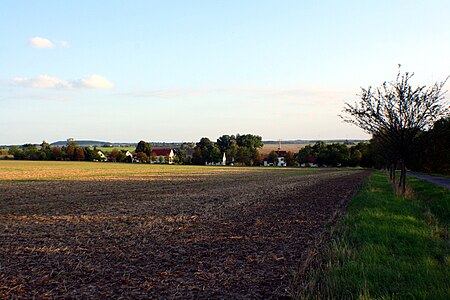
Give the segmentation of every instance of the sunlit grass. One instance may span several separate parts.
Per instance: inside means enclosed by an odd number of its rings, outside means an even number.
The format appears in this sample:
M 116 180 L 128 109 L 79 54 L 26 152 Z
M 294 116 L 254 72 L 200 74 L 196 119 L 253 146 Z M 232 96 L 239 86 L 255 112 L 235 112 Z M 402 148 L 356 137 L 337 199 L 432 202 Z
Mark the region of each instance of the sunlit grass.
M 424 186 L 421 182 L 414 180 L 410 181 L 417 190 L 420 199 L 409 199 L 394 195 L 393 190 L 384 173 L 377 172 L 367 180 L 360 193 L 354 197 L 348 209 L 348 213 L 340 225 L 323 264 L 323 269 L 317 272 L 317 284 L 314 291 L 309 293 L 309 297 L 344 299 L 450 299 L 450 249 L 448 237 L 448 229 L 438 222 L 430 223 L 427 219 L 425 211 L 436 213 L 442 218 L 448 215 L 448 195 L 435 186 Z
M 427 211 L 428 210 L 436 217 L 439 222 L 444 224 L 449 227 L 450 223 L 450 192 L 447 188 L 440 187 L 413 177 L 408 177 L 408 183 L 413 189 L 417 200 L 415 204 L 419 206 L 423 210 Z

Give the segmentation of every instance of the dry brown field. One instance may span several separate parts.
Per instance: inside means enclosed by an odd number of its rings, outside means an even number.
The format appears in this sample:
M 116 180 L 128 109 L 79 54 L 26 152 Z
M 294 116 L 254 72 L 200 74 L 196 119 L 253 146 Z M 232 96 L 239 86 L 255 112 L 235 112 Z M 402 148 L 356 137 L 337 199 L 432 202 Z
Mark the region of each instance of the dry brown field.
M 314 143 L 295 143 L 283 144 L 282 142 L 281 146 L 281 150 L 287 151 L 291 151 L 293 153 L 298 153 L 300 149 L 306 146 L 306 145 L 310 145 Z M 269 154 L 272 151 L 277 151 L 280 145 L 276 144 L 264 144 L 264 146 L 259 150 L 260 154 L 265 155 Z
M 365 171 L 341 169 L 307 170 L 303 169 L 214 167 L 117 164 L 108 163 L 40 162 L 0 162 L 0 298 L 81 298 L 85 299 L 132 298 L 264 298 L 292 296 L 293 279 L 299 278 L 328 234 L 329 226 L 335 222 L 362 180 L 369 174 Z

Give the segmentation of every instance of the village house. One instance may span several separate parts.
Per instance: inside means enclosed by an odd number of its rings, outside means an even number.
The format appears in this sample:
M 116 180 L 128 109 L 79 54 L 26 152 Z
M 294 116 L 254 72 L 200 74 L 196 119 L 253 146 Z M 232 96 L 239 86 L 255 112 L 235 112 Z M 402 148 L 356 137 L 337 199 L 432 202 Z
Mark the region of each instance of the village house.
M 282 150 L 278 150 L 274 152 L 276 153 L 278 157 L 275 166 L 282 167 L 286 167 L 287 165 L 285 159 L 287 152 L 287 151 Z M 268 156 L 265 157 L 260 160 L 263 162 L 263 166 L 273 166 L 275 165 L 271 162 L 269 162 Z
M 175 155 L 173 149 L 167 148 L 158 148 L 156 149 L 152 149 L 151 153 L 151 157 L 152 163 L 160 163 L 173 164 L 173 159 Z
M 126 161 L 129 162 L 134 162 L 134 157 L 132 153 L 130 151 L 126 150 L 121 150 L 122 153 L 125 154 L 126 158 Z
M 277 166 L 282 167 L 286 167 L 287 165 L 285 159 L 287 152 L 288 151 L 280 150 L 275 151 L 275 152 L 278 156 Z
M 104 162 L 108 160 L 106 155 L 100 150 L 98 150 L 97 153 L 100 159 L 100 161 L 103 161 Z

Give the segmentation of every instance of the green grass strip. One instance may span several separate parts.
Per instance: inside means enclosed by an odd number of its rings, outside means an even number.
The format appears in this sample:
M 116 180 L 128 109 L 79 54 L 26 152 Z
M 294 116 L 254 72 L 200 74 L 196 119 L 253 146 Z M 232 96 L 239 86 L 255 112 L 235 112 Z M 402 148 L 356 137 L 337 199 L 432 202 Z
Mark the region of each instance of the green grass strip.
M 434 222 L 448 215 L 448 194 L 446 199 L 447 203 L 442 203 L 440 188 L 432 186 L 420 190 L 421 199 L 408 199 L 394 194 L 392 187 L 384 173 L 377 172 L 367 179 L 359 194 L 352 199 L 347 213 L 337 230 L 336 238 L 330 247 L 327 259 L 321 272 L 318 287 L 311 296 L 332 299 L 450 299 L 450 249 L 448 237 L 448 230 L 443 223 Z M 440 216 L 430 220 L 424 212 L 425 208 L 430 213 L 435 212 Z M 414 181 L 414 187 L 423 187 L 423 185 Z
M 408 185 L 413 189 L 418 206 L 423 210 L 425 210 L 427 215 L 429 211 L 434 215 L 439 223 L 443 224 L 448 227 L 450 224 L 450 190 L 443 187 L 440 187 L 413 177 L 407 177 Z

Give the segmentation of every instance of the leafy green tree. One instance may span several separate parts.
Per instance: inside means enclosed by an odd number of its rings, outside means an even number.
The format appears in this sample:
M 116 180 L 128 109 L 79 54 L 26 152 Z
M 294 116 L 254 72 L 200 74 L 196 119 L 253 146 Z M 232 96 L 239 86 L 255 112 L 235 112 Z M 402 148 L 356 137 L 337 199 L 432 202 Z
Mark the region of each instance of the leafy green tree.
M 120 161 L 121 153 L 121 151 L 117 149 L 113 149 L 109 155 L 109 159 L 113 162 L 115 162 Z
M 295 166 L 297 165 L 297 161 L 295 159 L 294 154 L 290 151 L 288 151 L 285 156 L 285 161 L 287 166 Z
M 209 138 L 205 137 L 203 137 L 197 145 L 201 150 L 203 159 L 206 161 L 209 161 L 210 159 L 210 154 L 214 146 L 214 144 Z
M 177 164 L 186 164 L 187 160 L 186 151 L 187 150 L 181 149 L 179 150 L 178 150 L 174 158 L 174 163 Z
M 139 161 L 139 162 L 143 163 L 147 163 L 149 162 L 149 158 L 145 152 L 139 152 L 137 153 L 137 157 Z
M 61 160 L 63 157 L 63 152 L 61 148 L 56 146 L 51 148 L 52 156 L 53 158 L 57 160 Z
M 18 160 L 22 160 L 24 159 L 24 155 L 23 151 L 20 147 L 16 146 L 13 146 L 9 148 L 8 152 L 9 154 L 14 156 L 14 159 Z
M 81 148 L 83 149 L 86 162 L 87 161 L 98 161 L 101 159 L 98 153 L 98 149 L 97 151 L 96 148 L 93 149 L 89 147 L 85 147 Z
M 352 154 L 351 157 L 351 162 L 353 166 L 360 166 L 362 158 L 362 153 L 361 151 L 356 149 Z
M 370 142 L 359 142 L 351 147 L 350 150 L 350 156 L 351 158 L 349 164 L 351 166 L 359 166 L 371 168 L 374 167 L 373 157 L 373 153 L 372 151 Z
M 30 144 L 25 144 L 22 146 L 24 158 L 26 160 L 40 160 L 45 159 L 45 154 L 40 153 L 40 152 L 36 145 Z
M 239 147 L 237 144 L 236 137 L 233 135 L 224 135 L 218 138 L 217 141 L 217 145 L 223 154 L 224 152 L 225 154 L 227 159 L 227 163 L 233 163 L 237 154 L 238 148 Z
M 252 153 L 252 165 L 260 165 L 261 163 L 261 157 L 259 152 L 258 149 L 255 149 Z
M 234 136 L 226 135 L 224 135 L 218 138 L 216 143 L 222 153 L 226 152 L 231 146 L 233 141 L 234 140 L 235 140 Z
M 66 158 L 70 160 L 74 160 L 75 156 L 75 152 L 76 146 L 70 145 L 68 145 L 65 149 Z
M 40 146 L 42 148 L 39 150 L 45 154 L 40 155 L 42 156 L 40 157 L 44 157 L 48 160 L 54 159 L 52 151 L 50 144 L 49 144 L 45 141 L 43 141 Z
M 74 157 L 73 159 L 77 161 L 81 161 L 85 160 L 85 156 L 84 151 L 82 147 L 76 147 L 74 151 Z
M 201 164 L 205 164 L 205 162 L 209 162 L 211 161 L 211 157 L 210 157 L 212 149 L 213 149 L 214 145 L 214 144 L 209 138 L 205 137 L 204 137 L 200 139 L 200 140 L 196 145 L 196 149 L 200 149 L 202 159 L 200 160 L 196 158 L 196 161 L 200 162 L 201 160 Z
M 319 155 L 318 160 L 319 164 L 324 164 L 330 166 L 347 166 L 350 158 L 350 151 L 346 144 L 340 143 L 333 143 L 326 146 Z
M 311 163 L 312 161 L 312 157 L 314 157 L 314 162 L 315 160 L 314 151 L 312 147 L 310 145 L 306 145 L 306 146 L 300 149 L 297 156 L 297 159 L 300 164 Z
M 238 146 L 242 147 L 246 147 L 250 149 L 258 149 L 263 147 L 262 137 L 257 135 L 247 134 L 241 135 L 237 134 L 236 138 Z
M 193 149 L 195 147 L 195 143 L 191 143 L 183 142 L 180 147 L 181 150 Z
M 74 148 L 78 146 L 77 142 L 76 141 L 72 139 L 68 139 L 66 145 L 67 146 L 73 146 Z
M 237 151 L 236 158 L 236 160 L 235 160 L 238 164 L 251 166 L 252 164 L 253 166 L 252 155 L 252 154 L 249 148 L 245 147 L 239 147 Z
M 222 155 L 221 151 L 217 145 L 213 146 L 210 152 L 210 162 L 214 163 L 218 163 L 222 161 L 223 153 Z
M 321 141 L 317 141 L 312 147 L 312 153 L 317 156 L 321 153 L 325 152 L 327 148 L 327 147 L 326 143 Z
M 136 152 L 142 152 L 146 153 L 147 156 L 151 156 L 151 147 L 150 143 L 146 142 L 142 140 L 137 144 L 135 151 Z
M 278 157 L 279 157 L 277 153 L 275 151 L 271 151 L 268 155 L 268 162 L 274 164 L 272 165 L 276 166 L 278 162 Z
M 205 161 L 202 155 L 202 152 L 200 148 L 199 147 L 195 147 L 194 152 L 192 158 L 192 163 L 198 165 L 204 165 L 205 163 Z
M 239 148 L 237 152 L 238 159 L 235 160 L 246 165 L 254 165 L 255 163 L 259 163 L 259 154 L 258 149 L 263 147 L 262 139 L 261 136 L 254 135 L 250 134 L 240 135 L 238 134 L 236 137 L 236 141 Z M 245 148 L 246 150 L 241 149 Z
M 123 150 L 119 150 L 119 154 L 116 160 L 119 162 L 126 162 L 127 158 L 126 153 L 127 152 Z
M 422 164 L 416 169 L 427 172 L 450 175 L 450 116 L 436 121 L 431 129 L 423 134 L 422 150 L 418 154 L 415 160 Z

